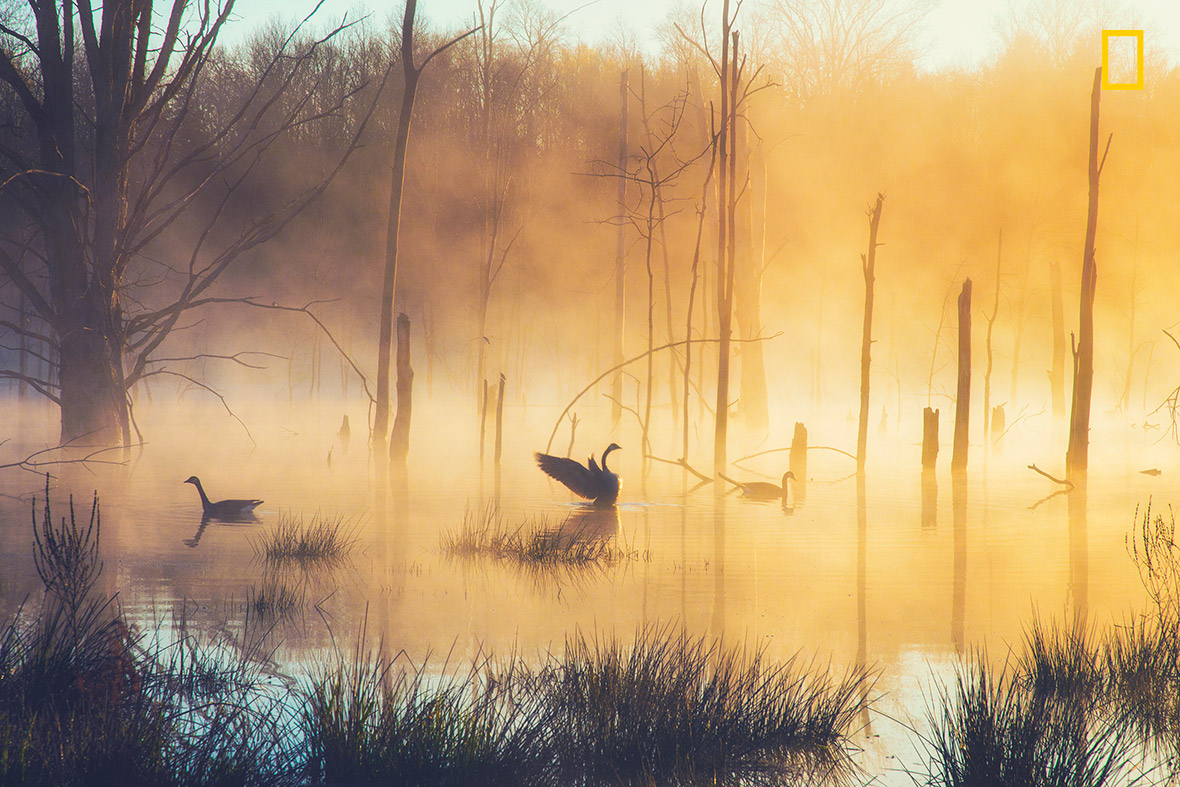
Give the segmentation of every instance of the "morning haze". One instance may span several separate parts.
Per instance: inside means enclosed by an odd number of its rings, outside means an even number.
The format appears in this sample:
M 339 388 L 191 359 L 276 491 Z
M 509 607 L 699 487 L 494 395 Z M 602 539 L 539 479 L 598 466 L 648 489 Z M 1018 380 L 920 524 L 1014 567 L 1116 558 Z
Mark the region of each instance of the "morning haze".
M 1138 8 L 1039 0 L 1009 5 L 991 17 L 989 54 L 963 66 L 933 65 L 931 30 L 950 29 L 946 6 L 920 0 L 774 0 L 675 5 L 644 29 L 619 24 L 587 37 L 578 18 L 528 0 L 484 0 L 436 22 L 428 6 L 293 19 L 238 20 L 236 8 L 113 0 L 100 9 L 51 3 L 0 6 L 0 613 L 0 783 L 104 783 L 103 762 L 145 783 L 341 783 L 500 784 L 914 783 L 1047 784 L 1085 771 L 1096 785 L 1176 778 L 1180 742 L 1180 552 L 1174 541 L 1180 378 L 1180 263 L 1180 71 L 1146 21 L 1141 73 L 1133 38 L 1114 39 L 1103 75 L 1102 30 L 1133 30 Z

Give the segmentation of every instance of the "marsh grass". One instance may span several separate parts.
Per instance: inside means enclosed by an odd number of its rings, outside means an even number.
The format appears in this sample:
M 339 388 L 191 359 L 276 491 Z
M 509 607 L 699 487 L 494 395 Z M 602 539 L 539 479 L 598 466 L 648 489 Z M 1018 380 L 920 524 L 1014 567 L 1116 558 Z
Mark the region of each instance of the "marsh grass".
M 1167 516 L 1157 513 L 1153 516 L 1150 501 L 1141 517 L 1136 510 L 1137 526 L 1128 538 L 1127 550 L 1136 566 L 1150 603 L 1148 611 L 1115 630 L 1105 646 L 1103 663 L 1108 685 L 1108 696 L 1140 738 L 1148 742 L 1171 767 L 1174 783 L 1180 783 L 1180 546 L 1176 539 L 1175 512 L 1169 507 Z
M 781 783 L 784 778 L 812 784 L 840 778 L 853 772 L 847 752 L 874 678 L 859 669 L 838 677 L 793 659 L 783 663 L 770 663 L 761 647 L 752 651 L 727 647 L 666 628 L 645 627 L 631 643 L 575 635 L 566 641 L 564 655 L 529 675 L 528 687 L 552 712 L 551 737 L 561 784 L 724 784 Z
M 366 651 L 363 635 L 354 655 L 322 670 L 311 682 L 304 708 L 304 726 L 309 744 L 309 774 L 315 783 L 341 784 L 374 783 L 429 785 L 516 785 L 543 784 L 544 758 L 542 751 L 544 725 L 535 705 L 518 705 L 506 700 L 505 688 L 514 684 L 511 665 L 506 672 L 493 668 L 490 661 L 477 659 L 469 669 L 431 674 L 426 663 L 415 667 L 403 654 L 390 661 Z
M 1028 676 L 1006 665 L 997 669 L 990 666 L 984 653 L 976 653 L 959 669 L 954 687 L 940 690 L 927 714 L 931 732 L 922 738 L 928 761 L 926 774 L 912 774 L 917 782 L 944 787 L 1002 787 L 1013 784 L 1022 787 L 1092 787 L 1134 783 L 1138 775 L 1131 761 L 1136 742 L 1124 735 L 1120 721 L 1103 712 L 1098 704 L 1077 697 L 1070 699 L 1038 690 Z
M 1100 635 L 1079 621 L 1069 626 L 1047 625 L 1036 619 L 1027 631 L 1022 652 L 1000 670 L 989 668 L 979 653 L 960 669 L 955 690 L 940 692 L 928 712 L 932 733 L 923 738 L 930 762 L 924 783 L 940 785 L 1090 785 L 1129 784 L 1149 778 L 1180 783 L 1180 545 L 1176 544 L 1174 513 L 1153 515 L 1149 504 L 1142 514 L 1136 510 L 1136 524 L 1127 540 L 1128 553 L 1138 569 L 1149 603 L 1146 611 Z
M 1094 702 L 1106 688 L 1101 642 L 1093 630 L 1078 622 L 1067 627 L 1054 624 L 1047 625 L 1038 615 L 1026 631 L 1023 653 L 1017 657 L 1016 674 L 1025 687 L 1034 693 L 1076 703 Z
M 280 515 L 276 526 L 250 541 L 256 553 L 272 564 L 295 563 L 304 565 L 316 563 L 339 563 L 347 559 L 358 540 L 357 527 L 342 516 L 327 518 L 318 513 L 305 524 L 303 517 L 285 513 Z
M 444 554 L 462 558 L 488 557 L 512 563 L 519 567 L 546 568 L 572 568 L 609 567 L 625 560 L 637 560 L 642 557 L 638 551 L 619 546 L 612 538 L 601 537 L 570 519 L 555 527 L 544 518 L 529 520 L 513 526 L 493 505 L 473 511 L 467 510 L 460 530 L 444 532 L 441 538 L 441 548 Z
M 116 784 L 192 785 L 292 783 L 296 758 L 286 746 L 291 738 L 273 733 L 283 723 L 276 705 L 260 701 L 250 681 L 212 680 L 204 662 L 181 654 L 201 652 L 200 646 L 178 647 L 150 643 L 126 625 L 115 597 L 100 597 L 94 589 L 102 568 L 97 559 L 100 528 L 97 503 L 88 526 L 81 528 L 71 508 L 70 516 L 54 523 L 47 499 L 44 517 L 36 519 L 35 560 L 45 588 L 41 604 L 23 606 L 0 632 L 0 785 L 69 785 Z M 201 696 L 176 689 L 202 687 Z
M 361 650 L 320 672 L 309 689 L 304 720 L 313 779 L 333 783 L 598 785 L 603 784 L 779 784 L 786 777 L 827 784 L 853 772 L 848 756 L 849 742 L 873 679 L 861 671 L 837 679 L 793 661 L 781 665 L 768 663 L 763 652 L 729 649 L 662 628 L 648 627 L 628 643 L 571 636 L 562 654 L 551 654 L 538 666 L 529 666 L 514 654 L 503 662 L 478 657 L 467 670 L 431 672 L 425 664 L 415 667 L 402 656 L 387 662 Z

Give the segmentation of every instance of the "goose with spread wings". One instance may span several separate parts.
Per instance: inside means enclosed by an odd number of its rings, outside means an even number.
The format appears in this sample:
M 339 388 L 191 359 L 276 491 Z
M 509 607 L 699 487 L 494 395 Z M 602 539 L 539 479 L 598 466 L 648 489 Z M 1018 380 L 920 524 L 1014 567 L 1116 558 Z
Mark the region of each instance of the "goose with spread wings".
M 535 457 L 540 469 L 552 478 L 560 482 L 576 494 L 592 501 L 596 507 L 606 508 L 616 505 L 620 487 L 620 477 L 607 467 L 607 458 L 610 452 L 621 448 L 618 444 L 612 442 L 602 454 L 601 469 L 592 455 L 589 459 L 588 467 L 568 458 L 536 453 Z

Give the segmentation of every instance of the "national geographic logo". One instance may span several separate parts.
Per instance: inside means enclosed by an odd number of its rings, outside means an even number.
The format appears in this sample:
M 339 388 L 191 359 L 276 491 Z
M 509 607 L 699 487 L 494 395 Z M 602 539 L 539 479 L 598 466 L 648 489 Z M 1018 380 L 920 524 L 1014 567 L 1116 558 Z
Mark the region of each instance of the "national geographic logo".
M 1103 90 L 1144 90 L 1144 30 L 1102 30 L 1102 82 L 1101 86 Z M 1129 43 L 1133 43 L 1135 68 L 1132 74 L 1134 81 L 1112 81 L 1111 76 L 1111 66 L 1110 47 L 1112 38 L 1116 40 L 1116 44 L 1121 49 Z M 1129 70 L 1130 58 L 1117 56 L 1118 66 L 1117 73 L 1121 80 L 1125 79 Z

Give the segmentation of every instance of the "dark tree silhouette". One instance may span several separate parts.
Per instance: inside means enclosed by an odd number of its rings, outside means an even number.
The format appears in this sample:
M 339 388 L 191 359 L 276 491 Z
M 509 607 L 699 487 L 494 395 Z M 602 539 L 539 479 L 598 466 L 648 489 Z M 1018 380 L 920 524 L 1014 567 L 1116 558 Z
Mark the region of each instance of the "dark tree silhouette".
M 289 133 L 335 116 L 359 94 L 359 86 L 328 99 L 319 76 L 329 66 L 331 42 L 343 25 L 318 38 L 305 34 L 302 23 L 249 65 L 240 98 L 227 104 L 203 93 L 205 72 L 223 55 L 213 48 L 234 7 L 232 0 L 218 6 L 175 0 L 163 10 L 149 0 L 109 0 L 96 10 L 89 1 L 31 0 L 18 28 L 0 25 L 0 81 L 20 100 L 13 122 L 0 130 L 0 198 L 13 210 L 0 235 L 0 271 L 19 289 L 48 329 L 54 374 L 22 379 L 61 407 L 61 441 L 130 445 L 132 424 L 129 391 L 139 380 L 170 371 L 151 360 L 186 310 L 245 299 L 217 296 L 210 289 L 232 264 L 276 235 L 324 190 L 356 145 L 359 136 L 352 134 L 336 166 L 259 215 L 234 215 L 234 199 L 269 150 Z M 198 204 L 206 210 L 185 259 L 166 261 L 147 273 L 162 235 L 178 232 Z M 21 379 L 21 373 L 3 369 L 0 376 Z

